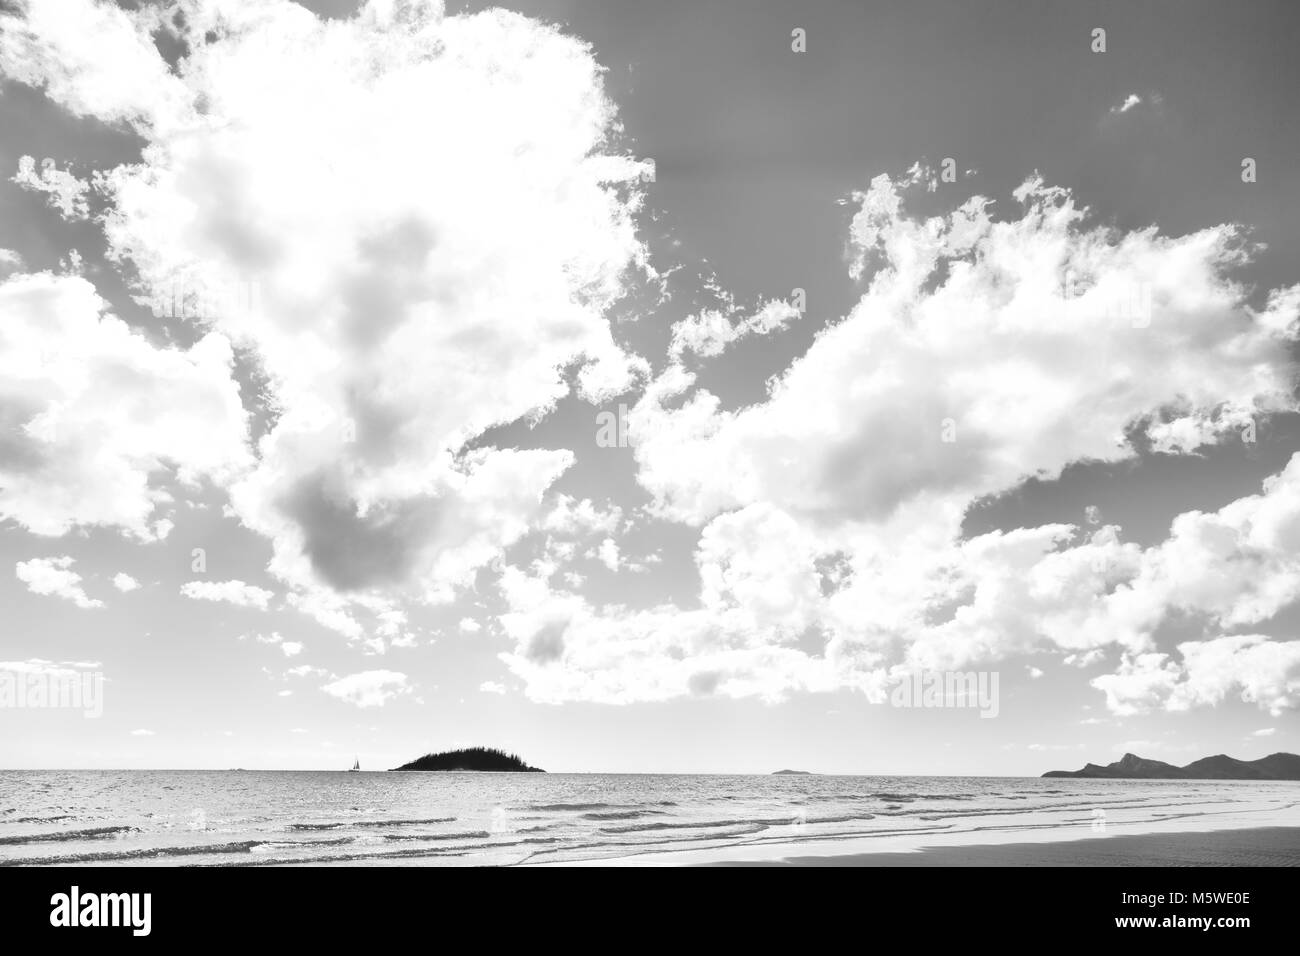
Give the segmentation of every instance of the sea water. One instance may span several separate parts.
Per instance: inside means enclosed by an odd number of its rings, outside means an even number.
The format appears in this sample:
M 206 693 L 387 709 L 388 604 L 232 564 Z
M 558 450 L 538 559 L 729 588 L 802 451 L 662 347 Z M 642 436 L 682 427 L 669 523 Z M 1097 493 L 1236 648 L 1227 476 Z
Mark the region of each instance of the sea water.
M 0 771 L 0 865 L 105 864 L 246 865 L 492 865 L 589 860 L 695 849 L 724 853 L 728 848 L 770 846 L 775 857 L 831 843 L 905 837 L 920 846 L 964 842 L 1000 842 L 1024 837 L 1063 839 L 1147 832 L 1178 822 L 1200 831 L 1232 826 L 1300 825 L 1300 783 L 1239 781 L 1151 781 L 1018 778 L 788 775 L 699 775 L 236 771 L 29 771 Z

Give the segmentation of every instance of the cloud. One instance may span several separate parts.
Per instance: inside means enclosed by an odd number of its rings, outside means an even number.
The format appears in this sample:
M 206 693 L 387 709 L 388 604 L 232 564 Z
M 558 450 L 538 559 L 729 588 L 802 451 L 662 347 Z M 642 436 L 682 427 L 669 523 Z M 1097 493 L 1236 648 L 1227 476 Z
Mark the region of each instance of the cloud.
M 1252 253 L 1233 225 L 1176 236 L 1096 225 L 1070 192 L 1031 176 L 1013 195 L 1020 207 L 996 219 L 985 196 L 926 219 L 906 211 L 906 193 L 934 182 L 923 165 L 853 194 L 847 268 L 862 297 L 771 382 L 766 399 L 730 411 L 687 364 L 795 321 L 793 306 L 773 301 L 741 319 L 730 300 L 676 324 L 661 363 L 627 353 L 612 336 L 608 311 L 650 267 L 635 230 L 646 166 L 627 155 L 591 49 L 550 26 L 499 10 L 448 17 L 437 2 L 368 2 L 353 19 L 324 21 L 286 0 L 180 0 L 181 18 L 80 0 L 62 0 L 6 17 L 1 69 L 76 113 L 131 128 L 146 144 L 142 162 L 100 172 L 92 181 L 111 255 L 133 269 L 145 302 L 182 286 L 212 304 L 202 339 L 188 351 L 157 349 L 109 315 L 84 279 L 17 275 L 0 283 L 0 310 L 20 317 L 0 330 L 0 514 L 41 535 L 101 524 L 150 541 L 169 529 L 159 479 L 211 480 L 230 491 L 231 514 L 272 543 L 270 568 L 292 606 L 372 653 L 411 642 L 404 601 L 447 602 L 498 569 L 508 665 L 534 699 L 616 702 L 711 695 L 776 699 L 795 691 L 851 687 L 875 697 L 911 668 L 951 668 L 1043 650 L 1079 667 L 1118 657 L 1118 670 L 1095 679 L 1115 713 L 1209 705 L 1237 694 L 1272 711 L 1292 704 L 1291 653 L 1286 642 L 1222 632 L 1260 625 L 1297 598 L 1295 472 L 1289 467 L 1257 496 L 1176 519 L 1167 541 L 1144 549 L 1088 510 L 1083 521 L 964 537 L 961 522 L 972 503 L 1084 462 L 1118 463 L 1151 451 L 1187 455 L 1297 406 L 1293 365 L 1300 287 L 1276 290 L 1256 309 L 1232 274 Z M 697 532 L 695 599 L 640 608 L 600 603 L 551 579 L 578 547 L 618 568 L 623 512 L 555 492 L 576 457 L 570 448 L 500 448 L 489 437 L 500 425 L 537 422 L 574 391 L 588 401 L 640 387 L 630 415 L 637 481 L 652 500 L 644 515 Z M 234 341 L 263 369 L 273 413 L 253 455 L 232 370 Z M 369 670 L 326 684 L 327 693 L 369 707 L 409 690 L 404 674 Z M 18 174 L 76 216 L 86 193 L 57 164 Z M 189 596 L 267 607 L 272 593 L 237 582 L 191 582 Z M 1173 613 L 1197 616 L 1212 637 L 1162 653 L 1155 631 Z M 544 558 L 525 571 L 504 556 L 533 531 L 547 535 Z M 180 69 L 167 69 L 150 36 L 161 28 L 186 52 Z
M 124 593 L 139 589 L 141 587 L 140 582 L 130 575 L 123 572 L 118 572 L 114 577 L 112 582 L 115 588 Z
M 286 670 L 285 674 L 300 678 L 312 676 L 325 676 L 328 672 L 323 668 L 319 668 L 304 664 Z
M 385 670 L 371 670 L 346 676 L 322 687 L 325 693 L 361 708 L 378 707 L 400 696 L 411 693 L 406 674 Z
M 612 572 L 616 572 L 620 565 L 620 557 L 618 545 L 613 538 L 605 538 L 600 544 L 597 554 L 601 562 Z
M 1263 738 L 1273 736 L 1276 732 L 1276 728 L 1272 727 L 1267 728 L 1262 728 L 1252 732 L 1250 736 Z
M 1121 461 L 1137 453 L 1125 433 L 1134 425 L 1172 454 L 1222 439 L 1247 418 L 1296 408 L 1287 349 L 1294 338 L 1298 289 L 1278 293 L 1263 314 L 1252 313 L 1241 289 L 1221 274 L 1242 258 L 1233 227 L 1220 226 L 1177 238 L 1160 237 L 1152 228 L 1122 235 L 1101 226 L 1089 227 L 1069 192 L 1030 179 L 1016 192 L 1025 209 L 1020 219 L 993 221 L 985 198 L 975 197 L 947 216 L 918 221 L 902 213 L 902 188 L 883 175 L 855 197 L 859 210 L 850 227 L 855 269 L 879 263 L 866 293 L 845 320 L 830 327 L 772 386 L 769 400 L 729 413 L 677 365 L 656 378 L 630 414 L 640 478 L 665 517 L 698 525 L 720 512 L 765 499 L 799 517 L 825 524 L 886 521 L 910 509 L 928 516 L 941 509 L 957 523 L 965 502 L 1010 489 L 1031 475 L 1051 479 L 1074 460 Z
M 839 685 L 834 666 L 781 643 L 793 643 L 798 635 L 748 608 L 731 606 L 726 594 L 719 594 L 717 608 L 693 610 L 664 605 L 642 610 L 596 606 L 579 594 L 555 589 L 546 578 L 507 565 L 501 577 L 502 592 L 510 610 L 499 618 L 503 630 L 516 646 L 499 657 L 523 680 L 530 699 L 551 703 L 575 700 L 621 704 L 637 700 L 664 700 L 680 696 L 761 697 L 775 701 L 793 689 L 829 690 Z
M 1300 641 L 1279 641 L 1260 634 L 1240 634 L 1178 644 L 1179 661 L 1164 653 L 1151 653 L 1125 659 L 1117 673 L 1094 678 L 1092 684 L 1105 692 L 1109 709 L 1118 715 L 1138 714 L 1154 710 L 1185 711 L 1198 706 L 1216 706 L 1233 695 L 1276 716 L 1300 706 Z
M 405 612 L 395 609 L 377 611 L 378 624 L 373 640 L 380 641 L 387 639 L 393 647 L 416 647 L 416 634 L 408 628 L 408 619 Z
M 148 729 L 136 729 L 131 731 L 131 735 L 140 737 L 155 736 L 155 732 Z
M 1139 573 L 1125 588 L 1132 602 L 1158 606 L 1163 611 L 1181 610 L 1203 614 L 1224 628 L 1260 623 L 1300 597 L 1300 452 L 1280 472 L 1266 480 L 1261 494 L 1243 497 L 1212 513 L 1190 512 L 1175 517 L 1168 540 L 1144 554 Z
M 102 666 L 100 662 L 66 661 L 56 663 L 49 660 L 38 658 L 31 658 L 25 661 L 0 661 L 0 670 L 27 675 L 39 675 L 45 677 L 65 677 L 75 676 L 87 670 L 97 670 Z
M 234 353 L 221 334 L 207 334 L 188 350 L 155 348 L 122 321 L 104 312 L 104 303 L 85 279 L 41 273 L 12 275 L 0 284 L 0 415 L 0 515 L 39 535 L 58 536 L 78 526 L 116 527 L 144 541 L 162 538 L 171 524 L 157 520 L 157 508 L 167 500 L 150 482 L 166 475 L 191 484 L 206 476 L 218 480 L 229 479 L 248 463 L 246 414 L 230 372 Z
M 675 324 L 672 328 L 669 356 L 675 361 L 681 361 L 686 354 L 690 353 L 703 358 L 716 357 L 734 342 L 755 335 L 763 335 L 786 328 L 792 322 L 798 319 L 801 313 L 792 305 L 783 301 L 770 300 L 749 318 L 736 323 L 732 321 L 732 311 L 708 310 L 689 317 Z
M 506 694 L 506 688 L 502 683 L 486 681 L 480 684 L 479 689 L 481 692 L 502 695 Z
M 281 649 L 286 657 L 293 657 L 298 655 L 305 649 L 305 645 L 301 642 L 285 641 L 280 644 Z
M 540 522 L 541 529 L 549 532 L 571 536 L 600 533 L 611 534 L 617 531 L 623 519 L 622 509 L 615 505 L 602 508 L 587 498 L 578 500 L 571 496 L 560 493 L 556 498 L 554 506 Z
M 89 598 L 81 587 L 81 576 L 70 568 L 74 561 L 70 555 L 45 559 L 36 558 L 23 562 L 18 562 L 15 567 L 17 578 L 25 584 L 31 593 L 55 596 L 71 601 L 81 608 L 96 608 L 104 606 L 102 601 Z
M 468 617 L 460 619 L 458 626 L 462 632 L 472 634 L 481 631 L 481 624 L 477 621 Z
M 1095 677 L 1090 684 L 1105 693 L 1108 710 L 1119 716 L 1129 716 L 1146 712 L 1168 700 L 1181 677 L 1181 672 L 1177 664 L 1168 660 L 1167 655 L 1159 653 L 1149 653 L 1124 658 L 1116 673 Z
M 528 694 L 542 700 L 585 699 L 613 702 L 706 694 L 779 698 L 793 691 L 852 686 L 873 696 L 914 670 L 956 670 L 1046 648 L 1058 651 L 1065 662 L 1085 667 L 1116 646 L 1124 652 L 1119 670 L 1092 680 L 1117 715 L 1215 704 L 1235 686 L 1244 698 L 1272 710 L 1291 705 L 1290 655 L 1272 642 L 1260 649 L 1188 642 L 1180 646 L 1182 665 L 1155 649 L 1153 633 L 1168 613 L 1191 610 L 1212 622 L 1239 619 L 1221 612 L 1215 588 L 1204 588 L 1197 603 L 1165 582 L 1179 538 L 1147 549 L 1120 542 L 1112 525 L 1086 533 L 1065 524 L 990 533 L 948 547 L 895 541 L 878 555 L 866 549 L 826 560 L 816 538 L 784 512 L 757 505 L 716 518 L 703 531 L 695 557 L 701 583 L 699 608 L 666 606 L 643 610 L 594 606 L 578 594 L 553 587 L 544 568 L 535 575 L 508 566 L 501 587 L 510 610 L 500 620 L 517 648 L 501 657 L 526 682 Z M 1274 564 L 1239 554 L 1223 560 L 1244 565 L 1256 582 L 1241 588 L 1234 602 L 1251 608 L 1253 586 L 1270 596 L 1269 614 L 1295 584 L 1280 551 Z M 1255 540 L 1278 542 L 1276 532 L 1290 525 L 1286 510 L 1276 506 L 1290 486 L 1290 471 L 1267 482 L 1267 493 L 1227 505 L 1228 515 L 1269 515 L 1268 533 L 1253 534 Z M 1208 667 L 1199 655 L 1213 646 L 1235 650 Z
M 349 610 L 348 602 L 325 589 L 316 588 L 304 593 L 291 593 L 287 595 L 288 604 L 295 609 L 311 617 L 323 626 L 342 634 L 352 640 L 358 640 L 363 638 L 365 631 L 361 624 Z
M 1122 114 L 1127 112 L 1139 105 L 1143 102 L 1142 97 L 1136 94 L 1128 94 L 1120 104 L 1111 108 L 1110 113 L 1114 115 Z
M 589 47 L 550 26 L 501 10 L 447 17 L 438 2 L 369 3 L 351 20 L 324 22 L 293 3 L 268 0 L 238 5 L 182 0 L 183 17 L 156 24 L 153 15 L 64 0 L 57 16 L 29 12 L 13 30 L 6 70 L 76 112 L 129 124 L 148 144 L 144 163 L 112 169 L 101 177 L 110 247 L 139 270 L 147 297 L 182 285 L 219 304 L 212 327 L 256 351 L 279 408 L 254 470 L 232 486 L 232 502 L 242 522 L 273 541 L 272 572 L 309 597 L 319 589 L 352 602 L 394 592 L 443 602 L 529 529 L 544 493 L 573 460 L 565 449 L 471 449 L 470 443 L 491 427 L 543 414 L 571 389 L 564 371 L 575 367 L 585 396 L 626 389 L 647 367 L 615 345 L 605 313 L 646 258 L 633 223 L 647 167 L 617 152 L 615 112 Z M 182 69 L 168 71 L 147 37 L 162 25 L 188 50 Z M 77 46 L 66 23 L 97 23 L 103 43 Z M 245 281 L 257 289 L 248 301 L 219 293 Z
M 49 205 L 58 210 L 65 219 L 85 219 L 89 213 L 87 194 L 90 187 L 89 183 L 76 177 L 67 171 L 58 169 L 53 160 L 48 159 L 42 163 L 41 171 L 37 172 L 34 158 L 30 156 L 21 156 L 18 171 L 11 181 L 26 189 L 46 194 Z
M 222 582 L 190 581 L 181 586 L 180 593 L 191 599 L 230 603 L 240 606 L 267 610 L 270 599 L 274 596 L 274 592 L 248 584 L 240 580 L 230 580 Z
M 45 89 L 47 95 L 76 115 L 93 116 L 108 122 L 124 121 L 147 124 L 176 122 L 187 99 L 181 81 L 170 72 L 156 50 L 150 32 L 157 27 L 162 8 L 133 15 L 110 3 L 93 3 L 86 0 L 50 0 L 46 2 L 22 4 L 18 13 L 4 14 L 0 34 L 0 61 L 6 74 L 14 80 Z
M 1235 436 L 1245 422 L 1295 408 L 1292 363 L 1300 288 L 1278 290 L 1256 311 L 1226 274 L 1247 255 L 1230 226 L 1174 237 L 1089 226 L 1070 194 L 1031 178 L 1017 192 L 1021 216 L 996 222 L 981 198 L 948 215 L 918 222 L 903 213 L 902 187 L 880 176 L 855 199 L 851 270 L 870 280 L 859 304 L 773 382 L 768 399 L 730 413 L 677 362 L 653 379 L 631 413 L 639 478 L 661 518 L 698 527 L 699 604 L 641 609 L 599 605 L 516 568 L 502 574 L 503 627 L 517 646 L 503 657 L 534 699 L 620 702 L 706 694 L 778 698 L 792 692 L 848 686 L 875 696 L 912 669 L 958 669 L 1047 648 L 1084 667 L 1118 646 L 1127 663 L 1097 684 L 1121 713 L 1166 701 L 1187 675 L 1154 649 L 1154 630 L 1170 612 L 1190 610 L 1221 626 L 1261 620 L 1295 598 L 1292 471 L 1273 478 L 1263 494 L 1228 506 L 1216 516 L 1183 516 L 1165 544 L 1143 550 L 1089 510 L 1086 527 L 1058 524 L 961 538 L 962 516 L 980 497 L 1012 491 L 1029 476 L 1050 480 L 1071 462 L 1133 459 L 1142 440 L 1166 454 L 1184 454 Z M 1233 528 L 1211 539 L 1239 544 L 1206 558 L 1204 575 L 1221 560 L 1239 563 L 1222 585 L 1199 586 L 1202 566 L 1177 556 L 1203 523 Z M 1266 702 L 1280 699 L 1256 681 L 1248 692 Z M 1213 696 L 1187 687 L 1178 698 L 1205 703 Z
M 1276 641 L 1259 634 L 1243 634 L 1178 645 L 1186 675 L 1169 699 L 1167 706 L 1169 710 L 1186 710 L 1199 705 L 1216 706 L 1231 695 L 1236 695 L 1240 700 L 1256 704 L 1276 717 L 1300 704 L 1300 641 Z

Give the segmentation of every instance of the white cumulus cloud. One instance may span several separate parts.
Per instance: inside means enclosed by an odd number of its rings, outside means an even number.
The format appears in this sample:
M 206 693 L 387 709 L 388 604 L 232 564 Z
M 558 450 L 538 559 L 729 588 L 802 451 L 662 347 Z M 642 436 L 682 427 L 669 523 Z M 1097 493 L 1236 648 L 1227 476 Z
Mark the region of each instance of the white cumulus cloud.
M 183 482 L 231 479 L 249 460 L 246 444 L 247 417 L 230 372 L 233 356 L 229 341 L 216 332 L 205 336 L 188 351 L 156 348 L 120 320 L 104 312 L 105 305 L 85 279 L 43 273 L 14 275 L 0 283 L 0 472 L 0 517 L 11 519 L 35 534 L 58 536 L 78 526 L 113 526 L 145 541 L 164 537 L 168 526 L 155 519 L 160 498 L 150 478 L 171 474 Z
M 69 555 L 44 559 L 37 558 L 16 563 L 15 569 L 17 578 L 25 584 L 32 593 L 59 597 L 70 601 L 82 608 L 96 608 L 104 606 L 102 601 L 88 597 L 81 586 L 81 575 L 70 569 L 75 560 Z
M 361 708 L 378 707 L 402 695 L 410 693 L 412 689 L 405 674 L 386 670 L 371 670 L 342 677 L 322 687 L 325 693 Z
M 266 610 L 274 592 L 246 583 L 241 580 L 230 580 L 222 582 L 192 581 L 185 583 L 180 590 L 183 595 L 192 599 L 226 603 Z
M 130 575 L 124 572 L 118 572 L 113 579 L 113 586 L 123 593 L 139 589 L 141 585 L 139 581 Z

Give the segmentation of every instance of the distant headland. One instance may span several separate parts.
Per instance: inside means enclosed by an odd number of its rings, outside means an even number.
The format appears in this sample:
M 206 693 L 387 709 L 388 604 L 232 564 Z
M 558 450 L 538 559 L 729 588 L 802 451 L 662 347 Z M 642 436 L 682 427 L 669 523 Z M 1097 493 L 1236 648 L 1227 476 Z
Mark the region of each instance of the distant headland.
M 542 773 L 546 771 L 528 765 L 517 756 L 497 749 L 477 747 L 427 754 L 393 770 L 399 771 L 433 771 L 522 772 Z
M 1180 779 L 1261 780 L 1300 780 L 1300 755 L 1279 752 L 1253 761 L 1242 761 L 1222 754 L 1200 759 L 1182 767 L 1126 753 L 1121 760 L 1105 766 L 1088 763 L 1079 771 L 1050 771 L 1043 774 L 1043 778 Z

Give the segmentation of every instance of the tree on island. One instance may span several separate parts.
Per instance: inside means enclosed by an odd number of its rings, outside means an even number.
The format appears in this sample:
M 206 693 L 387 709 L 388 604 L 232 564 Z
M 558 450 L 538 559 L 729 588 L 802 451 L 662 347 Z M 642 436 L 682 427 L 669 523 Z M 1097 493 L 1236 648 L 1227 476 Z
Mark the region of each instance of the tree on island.
M 529 766 L 517 755 L 493 748 L 476 747 L 428 754 L 395 769 L 399 771 L 445 771 L 512 772 L 546 772 L 538 768 Z

